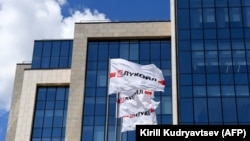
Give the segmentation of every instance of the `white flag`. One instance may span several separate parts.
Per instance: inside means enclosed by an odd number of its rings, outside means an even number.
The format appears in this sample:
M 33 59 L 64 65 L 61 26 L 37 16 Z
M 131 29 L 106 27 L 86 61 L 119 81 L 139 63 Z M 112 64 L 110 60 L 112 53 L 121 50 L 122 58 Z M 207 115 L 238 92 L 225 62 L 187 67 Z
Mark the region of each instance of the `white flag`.
M 138 113 L 128 115 L 123 117 L 122 119 L 122 123 L 121 132 L 130 131 L 135 130 L 136 129 L 136 125 L 157 125 L 157 120 L 155 110 L 158 106 L 159 102 L 156 102 L 154 106 L 155 107 L 150 108 L 149 110 L 137 112 Z
M 128 115 L 132 113 L 137 113 L 135 112 L 143 111 L 146 109 L 150 109 L 154 104 L 156 102 L 151 99 L 154 98 L 154 92 L 150 90 L 135 90 L 133 91 L 124 91 L 119 93 L 119 97 L 117 100 L 117 105 L 119 108 L 117 112 L 118 112 L 117 117 L 122 117 Z
M 162 71 L 153 64 L 146 65 L 142 65 L 128 61 L 124 59 L 110 59 L 109 83 L 108 94 L 112 94 L 117 93 L 123 91 L 128 91 L 134 89 L 147 89 L 155 91 L 160 91 L 164 92 L 165 84 L 164 76 L 163 75 Z

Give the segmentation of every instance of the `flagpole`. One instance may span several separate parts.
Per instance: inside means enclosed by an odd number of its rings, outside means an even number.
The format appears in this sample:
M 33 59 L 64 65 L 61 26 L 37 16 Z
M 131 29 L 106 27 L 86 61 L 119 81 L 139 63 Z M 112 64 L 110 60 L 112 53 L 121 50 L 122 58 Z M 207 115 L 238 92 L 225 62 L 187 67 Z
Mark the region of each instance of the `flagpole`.
M 108 64 L 109 68 L 108 66 L 108 77 L 107 75 L 108 79 L 107 93 L 106 106 L 106 114 L 105 129 L 105 141 L 108 141 L 108 132 L 109 134 L 108 130 L 109 131 L 108 127 L 109 115 L 109 110 L 110 102 L 110 98 L 108 92 L 109 94 L 109 87 L 110 81 L 109 77 L 110 69 L 110 58 L 109 56 Z
M 122 131 L 123 119 L 122 117 L 121 119 L 120 132 L 120 141 L 122 141 L 122 135 L 123 135 L 121 131 Z
M 114 137 L 114 141 L 117 141 L 117 131 L 118 123 L 118 119 L 119 113 L 118 115 L 119 111 L 119 103 L 117 101 L 120 97 L 119 91 L 116 95 L 116 108 L 115 121 L 115 128 Z M 120 127 L 121 129 L 121 124 Z

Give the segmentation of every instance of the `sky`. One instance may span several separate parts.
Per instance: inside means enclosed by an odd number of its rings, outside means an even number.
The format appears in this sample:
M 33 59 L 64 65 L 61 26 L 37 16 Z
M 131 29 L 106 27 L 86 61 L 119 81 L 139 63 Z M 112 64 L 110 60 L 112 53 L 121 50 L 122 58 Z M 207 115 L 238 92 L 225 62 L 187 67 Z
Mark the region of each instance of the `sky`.
M 96 22 L 107 21 L 111 22 L 124 21 L 149 21 L 168 20 L 170 19 L 169 0 L 0 0 L 0 67 L 1 65 L 0 74 L 0 141 L 4 141 L 5 139 L 6 128 L 8 119 L 8 113 L 10 109 L 11 99 L 13 88 L 16 66 L 15 64 L 31 62 L 33 49 L 34 40 L 45 39 L 69 39 L 73 38 L 74 28 L 74 22 Z

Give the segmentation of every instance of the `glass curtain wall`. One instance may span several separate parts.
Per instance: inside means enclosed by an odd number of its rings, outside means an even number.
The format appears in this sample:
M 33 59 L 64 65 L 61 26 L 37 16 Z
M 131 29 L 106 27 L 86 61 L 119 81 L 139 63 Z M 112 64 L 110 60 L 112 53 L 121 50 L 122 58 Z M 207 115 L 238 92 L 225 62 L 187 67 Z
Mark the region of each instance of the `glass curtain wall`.
M 32 134 L 31 141 L 64 141 L 65 135 L 66 123 L 67 111 L 68 101 L 69 87 L 67 86 L 54 87 L 50 86 L 52 87 L 38 87 L 37 90 L 36 102 L 35 106 L 34 115 L 34 119 L 32 129 Z
M 249 93 L 250 73 L 250 17 L 250 0 L 176 0 L 177 26 L 177 38 L 178 60 L 178 73 L 179 111 L 179 124 L 250 124 L 250 97 Z
M 108 141 L 114 141 L 115 133 L 115 121 L 116 105 L 115 103 L 116 99 L 116 95 L 109 95 L 110 101 L 106 103 L 108 95 L 107 96 L 108 78 L 109 58 L 121 58 L 137 63 L 144 65 L 146 64 L 153 63 L 162 70 L 167 84 L 166 88 L 164 93 L 158 91 L 155 95 L 155 100 L 160 101 L 160 105 L 157 109 L 157 119 L 159 124 L 172 124 L 172 119 L 171 80 L 171 68 L 170 59 L 171 55 L 170 46 L 170 39 L 164 39 L 160 40 L 127 40 L 105 41 L 88 41 L 86 74 L 84 98 L 83 123 L 82 126 L 82 141 L 105 141 L 105 133 L 108 132 Z M 135 131 L 129 131 L 122 134 L 122 141 L 135 141 Z M 109 109 L 107 131 L 105 131 L 106 122 L 106 105 L 108 104 Z M 120 119 L 118 119 L 117 134 L 117 139 L 121 138 L 120 137 Z

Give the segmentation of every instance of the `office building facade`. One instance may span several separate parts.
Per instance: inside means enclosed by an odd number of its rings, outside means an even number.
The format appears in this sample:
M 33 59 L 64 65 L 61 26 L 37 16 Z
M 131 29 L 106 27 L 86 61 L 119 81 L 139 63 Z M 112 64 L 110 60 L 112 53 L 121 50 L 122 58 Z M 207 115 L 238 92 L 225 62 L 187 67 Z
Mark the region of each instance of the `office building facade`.
M 36 141 L 59 141 L 63 140 L 72 141 L 112 141 L 116 140 L 129 141 L 135 140 L 135 131 L 120 133 L 121 123 L 120 119 L 115 118 L 115 107 L 116 95 L 107 96 L 109 60 L 111 58 L 123 58 L 141 64 L 153 63 L 162 70 L 166 83 L 164 92 L 155 92 L 155 100 L 161 102 L 156 111 L 158 124 L 178 125 L 239 125 L 250 124 L 250 97 L 249 93 L 250 71 L 250 23 L 250 3 L 246 0 L 170 0 L 171 21 L 112 22 L 96 23 L 75 23 L 74 39 L 52 40 L 38 40 L 34 41 L 32 64 L 17 64 L 10 115 L 6 140 L 11 141 L 16 140 L 25 141 L 29 140 Z

